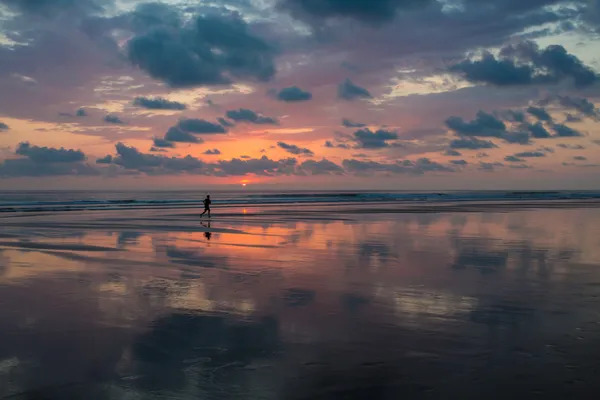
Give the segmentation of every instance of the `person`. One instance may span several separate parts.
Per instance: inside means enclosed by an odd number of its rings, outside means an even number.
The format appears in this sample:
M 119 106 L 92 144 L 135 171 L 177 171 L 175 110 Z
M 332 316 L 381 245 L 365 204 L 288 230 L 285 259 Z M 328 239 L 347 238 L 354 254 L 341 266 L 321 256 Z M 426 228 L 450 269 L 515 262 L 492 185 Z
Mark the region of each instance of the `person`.
M 211 218 L 210 209 L 211 202 L 210 195 L 207 195 L 203 202 L 204 206 L 204 211 L 201 215 L 201 219 L 203 217 L 205 213 L 208 213 L 208 217 Z

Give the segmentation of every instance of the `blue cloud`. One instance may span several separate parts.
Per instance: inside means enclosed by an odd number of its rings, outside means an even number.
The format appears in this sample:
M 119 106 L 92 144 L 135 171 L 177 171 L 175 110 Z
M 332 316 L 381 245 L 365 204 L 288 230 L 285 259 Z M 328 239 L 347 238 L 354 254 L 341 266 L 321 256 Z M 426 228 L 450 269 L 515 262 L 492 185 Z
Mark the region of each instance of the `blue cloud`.
M 193 143 L 203 143 L 203 140 L 193 135 L 188 132 L 184 131 L 177 127 L 171 127 L 164 136 L 164 140 L 170 142 Z
M 178 122 L 178 126 L 181 130 L 198 134 L 223 134 L 227 132 L 226 130 L 222 125 L 213 123 L 202 119 L 183 119 Z
M 134 100 L 133 104 L 137 106 L 149 109 L 158 110 L 184 110 L 188 107 L 184 104 L 179 102 L 174 101 L 170 101 L 161 97 L 151 98 L 142 97 L 138 97 Z
M 301 148 L 296 145 L 292 144 L 288 144 L 284 142 L 279 142 L 277 143 L 278 147 L 279 147 L 283 149 L 287 152 L 291 154 L 298 155 L 313 156 L 314 154 L 310 149 L 306 148 Z
M 312 93 L 307 91 L 303 90 L 296 86 L 285 88 L 278 92 L 276 96 L 279 100 L 287 102 L 297 102 L 308 101 L 313 98 Z
M 243 109 L 233 110 L 227 111 L 226 115 L 228 118 L 237 122 L 246 122 L 256 124 L 278 124 L 277 120 L 273 118 L 260 115 L 250 109 Z
M 372 96 L 368 90 L 356 85 L 348 78 L 338 86 L 338 97 L 342 99 L 348 100 L 365 99 L 372 98 Z

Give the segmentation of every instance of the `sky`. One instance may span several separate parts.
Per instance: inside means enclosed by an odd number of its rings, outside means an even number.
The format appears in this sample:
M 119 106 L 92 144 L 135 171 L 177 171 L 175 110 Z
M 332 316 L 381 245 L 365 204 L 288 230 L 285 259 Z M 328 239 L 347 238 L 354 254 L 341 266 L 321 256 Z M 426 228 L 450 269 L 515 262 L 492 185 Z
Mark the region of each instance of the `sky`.
M 227 188 L 443 190 L 458 189 L 597 189 L 600 155 L 599 110 L 596 104 L 600 96 L 600 0 L 243 0 L 146 2 L 133 0 L 0 0 L 0 189 L 94 189 Z

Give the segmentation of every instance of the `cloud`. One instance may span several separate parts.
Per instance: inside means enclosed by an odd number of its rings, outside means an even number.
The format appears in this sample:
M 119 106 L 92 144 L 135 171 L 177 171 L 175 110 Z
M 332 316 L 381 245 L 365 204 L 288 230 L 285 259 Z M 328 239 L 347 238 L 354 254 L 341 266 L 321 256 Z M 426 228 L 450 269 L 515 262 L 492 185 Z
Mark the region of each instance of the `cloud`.
M 572 123 L 576 123 L 584 121 L 582 120 L 584 119 L 580 116 L 577 116 L 570 113 L 566 113 L 565 116 L 565 122 Z
M 598 117 L 600 114 L 595 105 L 585 98 L 572 97 L 568 96 L 562 96 L 558 95 L 560 96 L 556 96 L 556 99 L 563 107 L 576 110 L 589 117 Z
M 355 122 L 347 118 L 343 118 L 345 119 L 342 119 L 342 125 L 347 128 L 361 128 L 366 127 L 366 124 Z
M 253 111 L 248 109 L 241 108 L 237 110 L 231 110 L 226 112 L 226 116 L 230 119 L 237 122 L 246 122 L 256 124 L 278 124 L 277 120 L 273 118 L 260 115 Z
M 79 117 L 84 117 L 88 115 L 84 108 L 79 108 L 76 112 L 76 116 Z
M 488 52 L 479 59 L 468 59 L 451 67 L 450 71 L 461 75 L 467 80 L 474 83 L 485 83 L 498 86 L 517 86 L 547 84 L 555 84 L 566 79 L 571 79 L 577 88 L 589 87 L 597 81 L 597 76 L 595 72 L 584 64 L 575 56 L 567 52 L 563 46 L 557 45 L 551 45 L 541 50 L 538 45 L 531 41 L 527 41 L 516 45 L 510 45 L 501 49 L 499 58 Z
M 153 141 L 154 147 L 161 148 L 171 148 L 175 147 L 174 143 L 171 141 L 167 140 L 163 138 L 154 138 Z
M 26 157 L 36 163 L 72 163 L 81 162 L 86 160 L 86 155 L 80 150 L 66 149 L 62 147 L 58 149 L 54 148 L 34 146 L 27 142 L 23 142 L 18 145 L 15 153 Z
M 558 137 L 580 137 L 584 135 L 578 131 L 563 124 L 559 124 L 557 123 L 552 125 L 552 127 Z
M 579 145 L 561 144 L 557 144 L 557 147 L 566 149 L 575 150 L 580 150 L 585 149 L 585 146 Z
M 272 78 L 276 72 L 274 60 L 276 50 L 262 38 L 250 32 L 249 26 L 242 18 L 232 14 L 227 16 L 211 14 L 198 16 L 185 23 L 180 23 L 181 16 L 172 16 L 166 21 L 162 19 L 164 9 L 146 10 L 146 17 L 140 20 L 138 25 L 148 25 L 145 30 L 132 38 L 127 44 L 127 55 L 130 61 L 153 78 L 161 81 L 172 87 L 193 87 L 231 83 L 236 80 L 247 80 L 266 81 Z
M 546 153 L 545 152 L 537 151 L 530 151 L 526 152 L 523 152 L 517 153 L 513 156 L 520 158 L 537 158 L 546 157 Z
M 115 124 L 124 124 L 124 120 L 123 122 L 118 116 L 114 115 L 107 115 L 104 117 L 104 121 L 108 123 Z
M 223 118 L 217 118 L 217 120 L 222 126 L 226 127 L 226 128 L 235 126 L 234 124 L 227 120 Z
M 506 158 L 503 159 L 508 162 L 524 162 L 525 160 L 516 156 L 512 155 L 504 157 Z
M 188 132 L 182 130 L 175 126 L 170 128 L 165 135 L 163 140 L 170 142 L 193 143 L 203 143 L 203 140 L 199 138 Z
M 332 19 L 352 19 L 370 25 L 378 25 L 393 21 L 399 11 L 415 10 L 424 8 L 431 4 L 433 0 L 322 0 L 279 0 L 279 7 L 290 12 L 296 17 L 309 22 L 314 22 Z
M 359 86 L 355 85 L 348 77 L 345 81 L 338 86 L 338 97 L 342 99 L 349 100 L 363 99 L 372 98 L 372 96 L 368 90 Z
M 378 149 L 390 147 L 389 141 L 398 139 L 398 133 L 381 129 L 374 132 L 369 129 L 365 128 L 357 131 L 353 133 L 354 138 L 357 143 L 357 148 L 370 149 Z
M 113 160 L 113 159 L 112 155 L 105 155 L 107 156 L 97 159 L 96 162 L 98 164 L 111 164 Z
M 202 119 L 181 119 L 178 123 L 178 128 L 184 131 L 199 134 L 223 134 L 227 132 L 225 128 L 222 125 L 213 123 Z
M 310 160 L 304 161 L 300 166 L 301 170 L 312 175 L 344 174 L 344 169 L 338 165 L 326 159 L 319 160 L 321 161 Z
M 112 163 L 120 166 L 126 169 L 133 170 L 153 174 L 179 173 L 181 172 L 200 173 L 205 164 L 202 161 L 192 156 L 187 156 L 182 158 L 172 157 L 167 157 L 142 153 L 134 147 L 129 147 L 122 143 L 117 143 L 115 147 L 118 156 L 112 158 Z
M 170 101 L 161 97 L 152 98 L 142 97 L 136 97 L 133 103 L 136 106 L 154 110 L 184 110 L 188 107 L 184 104 L 179 102 L 174 101 Z
M 0 131 L 6 131 L 10 129 L 10 127 L 5 123 L 0 121 Z
M 278 92 L 276 96 L 279 100 L 286 102 L 295 102 L 308 101 L 312 99 L 313 97 L 312 93 L 303 90 L 296 86 L 285 88 Z
M 488 163 L 484 162 L 480 162 L 479 167 L 480 170 L 487 172 L 494 172 L 498 167 L 502 167 L 505 165 L 499 162 Z
M 111 4 L 111 1 L 101 0 L 2 0 L 0 1 L 13 10 L 24 14 L 35 15 L 36 17 L 53 18 L 58 14 L 67 12 L 71 14 L 83 14 L 101 13 L 106 10 L 106 6 Z
M 343 165 L 347 172 L 361 174 L 385 173 L 394 174 L 412 174 L 419 175 L 428 172 L 454 172 L 454 169 L 426 158 L 421 158 L 415 161 L 409 160 L 399 161 L 395 163 L 381 163 L 373 161 L 364 161 L 353 159 L 347 159 L 343 161 Z
M 450 163 L 454 165 L 464 166 L 469 164 L 468 163 L 466 160 L 451 160 Z
M 463 155 L 461 153 L 457 151 L 452 149 L 447 149 L 443 154 L 443 155 L 447 156 L 456 157 L 454 156 L 459 156 Z
M 21 142 L 14 153 L 24 158 L 12 159 L 6 159 L 0 163 L 0 177 L 7 178 L 58 176 L 73 175 L 90 176 L 97 175 L 101 172 L 85 163 L 86 155 L 80 150 L 60 148 L 41 147 L 33 145 L 27 142 Z
M 498 138 L 510 143 L 526 144 L 530 142 L 530 138 L 528 132 L 509 132 L 504 122 L 492 115 L 480 110 L 477 114 L 475 120 L 468 122 L 459 117 L 454 116 L 447 118 L 445 122 L 446 126 L 460 136 L 483 137 L 489 137 Z
M 575 156 L 574 155 L 573 160 L 580 161 L 587 161 L 587 158 L 583 156 Z
M 492 142 L 485 140 L 478 139 L 474 137 L 462 137 L 457 139 L 453 140 L 449 143 L 449 148 L 452 149 L 471 149 L 469 150 L 484 149 L 496 148 L 499 147 Z
M 552 118 L 548 112 L 543 108 L 539 107 L 530 106 L 527 110 L 528 113 L 534 116 L 541 121 L 550 121 L 553 119 Z
M 208 155 L 220 155 L 221 153 L 221 151 L 215 148 L 216 149 L 209 149 L 204 152 L 203 153 L 203 154 Z
M 245 160 L 239 159 L 233 159 L 229 161 L 220 161 L 216 166 L 218 169 L 217 174 L 220 174 L 224 176 L 244 176 L 250 174 L 268 176 L 281 174 L 286 175 L 290 175 L 295 173 L 295 169 L 297 165 L 297 160 L 293 158 L 283 159 L 278 161 L 272 160 L 265 156 L 259 159 L 249 159 Z
M 306 148 L 301 148 L 296 145 L 292 144 L 288 144 L 283 142 L 279 142 L 277 143 L 278 147 L 279 147 L 283 149 L 287 152 L 291 154 L 308 156 L 312 157 L 314 154 L 310 149 Z
M 545 138 L 549 138 L 552 137 L 552 136 L 544 126 L 541 122 L 538 121 L 538 122 L 534 124 L 526 123 L 522 125 L 531 133 L 531 135 L 535 138 L 541 139 Z
M 327 148 L 333 148 L 350 149 L 351 147 L 351 146 L 345 143 L 334 143 L 328 140 L 328 141 L 325 142 L 324 146 Z

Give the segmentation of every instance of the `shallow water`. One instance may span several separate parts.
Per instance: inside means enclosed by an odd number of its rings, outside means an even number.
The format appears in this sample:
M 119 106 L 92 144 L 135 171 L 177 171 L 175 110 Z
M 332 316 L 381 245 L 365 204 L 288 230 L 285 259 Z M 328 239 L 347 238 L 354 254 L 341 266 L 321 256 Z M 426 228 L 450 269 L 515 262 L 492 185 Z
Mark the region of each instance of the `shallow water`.
M 494 398 L 593 398 L 600 385 L 597 378 L 600 362 L 600 208 L 531 209 L 494 211 L 494 207 L 450 212 L 397 213 L 356 206 L 337 213 L 309 206 L 289 208 L 231 208 L 207 222 L 198 220 L 197 210 L 174 209 L 57 213 L 4 216 L 0 236 L 0 397 L 19 399 L 305 399 Z

